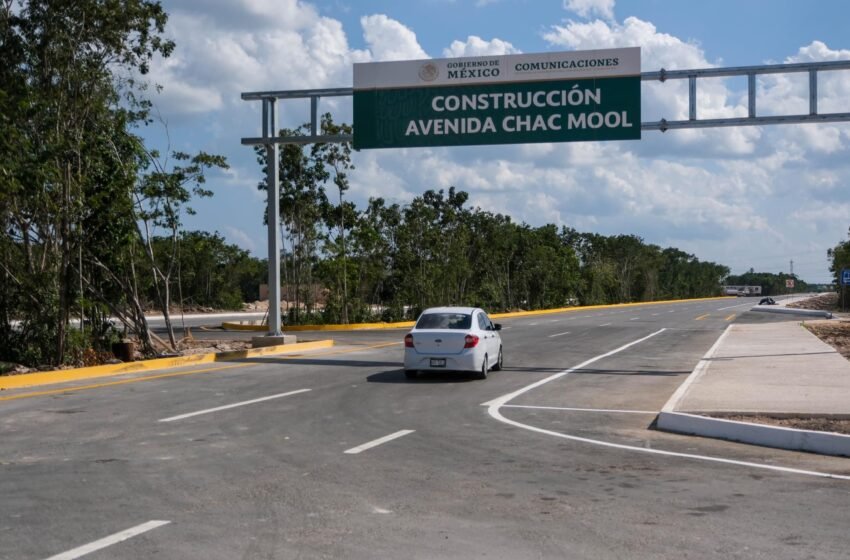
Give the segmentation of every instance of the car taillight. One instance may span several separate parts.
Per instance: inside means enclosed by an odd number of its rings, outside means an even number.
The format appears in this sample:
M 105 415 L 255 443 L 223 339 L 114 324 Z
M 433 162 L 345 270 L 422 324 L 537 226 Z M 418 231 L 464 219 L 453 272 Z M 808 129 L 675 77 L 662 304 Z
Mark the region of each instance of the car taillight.
M 464 341 L 465 341 L 464 348 L 473 348 L 477 345 L 479 341 L 479 337 L 475 335 L 466 335 Z
M 408 348 L 413 348 L 414 346 L 413 339 L 413 335 L 411 334 L 407 334 L 404 338 L 404 346 Z

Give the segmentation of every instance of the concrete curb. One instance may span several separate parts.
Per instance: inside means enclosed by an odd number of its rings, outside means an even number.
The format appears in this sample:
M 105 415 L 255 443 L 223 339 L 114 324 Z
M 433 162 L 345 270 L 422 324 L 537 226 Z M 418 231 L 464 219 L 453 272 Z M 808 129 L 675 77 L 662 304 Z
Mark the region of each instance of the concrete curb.
M 666 403 L 657 417 L 656 425 L 659 430 L 677 433 L 728 440 L 754 445 L 824 454 L 850 457 L 850 436 L 836 433 L 805 430 L 751 423 L 699 415 L 675 410 L 690 388 L 710 367 L 711 360 L 725 338 L 736 325 L 730 325 L 707 352 L 690 374 Z
M 569 312 L 579 312 L 591 310 L 653 305 L 735 299 L 732 295 L 723 297 L 699 298 L 616 304 L 558 308 L 541 310 L 499 313 L 488 315 L 493 319 L 524 317 Z M 340 331 L 382 329 L 409 328 L 414 325 L 415 321 L 407 321 L 403 322 L 381 323 L 360 323 L 344 325 L 340 324 L 316 325 L 306 325 L 286 326 L 283 330 L 288 332 L 311 331 Z M 243 325 L 238 323 L 224 322 L 221 327 L 227 330 L 236 330 L 264 332 L 268 330 L 267 325 Z
M 800 309 L 783 307 L 775 307 L 755 306 L 749 311 L 758 312 L 784 314 L 831 319 L 833 315 L 831 312 L 819 310 Z
M 811 452 L 820 454 L 850 457 L 850 436 L 831 432 L 823 432 L 757 424 L 678 412 L 662 411 L 657 418 L 657 426 L 660 430 L 721 439 L 768 447 Z
M 283 330 L 287 332 L 320 331 L 340 331 L 363 330 L 385 329 L 408 328 L 414 325 L 414 321 L 405 321 L 407 322 L 385 323 L 356 323 L 343 325 L 341 324 L 316 325 L 303 325 L 285 326 Z M 222 322 L 222 328 L 228 330 L 234 330 L 264 332 L 268 331 L 268 325 L 244 325 L 236 323 Z
M 158 370 L 201 364 L 235 360 L 266 355 L 288 354 L 302 351 L 333 347 L 334 340 L 315 341 L 227 352 L 200 354 L 123 363 L 25 374 L 0 377 L 0 390 L 4 390 L 53 384 L 79 380 L 147 371 Z

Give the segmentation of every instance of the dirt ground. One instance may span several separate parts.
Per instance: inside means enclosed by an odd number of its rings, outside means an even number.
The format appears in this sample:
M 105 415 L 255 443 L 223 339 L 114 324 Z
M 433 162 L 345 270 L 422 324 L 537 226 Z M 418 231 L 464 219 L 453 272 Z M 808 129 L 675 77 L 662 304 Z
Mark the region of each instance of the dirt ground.
M 251 348 L 250 341 L 242 340 L 190 340 L 184 339 L 178 343 L 179 355 L 187 355 L 224 352 L 240 350 Z
M 822 294 L 799 301 L 788 303 L 787 307 L 791 308 L 806 309 L 833 311 L 837 311 L 839 302 L 837 293 L 832 292 Z
M 749 415 L 745 416 L 724 416 L 723 419 L 759 424 L 763 424 L 805 430 L 832 432 L 850 435 L 850 419 L 818 418 L 780 418 L 758 415 Z

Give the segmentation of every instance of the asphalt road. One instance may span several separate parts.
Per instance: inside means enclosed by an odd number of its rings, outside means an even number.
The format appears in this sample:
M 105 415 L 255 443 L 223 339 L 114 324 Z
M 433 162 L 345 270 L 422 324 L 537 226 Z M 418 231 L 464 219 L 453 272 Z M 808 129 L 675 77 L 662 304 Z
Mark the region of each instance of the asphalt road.
M 502 321 L 506 368 L 481 382 L 443 372 L 407 382 L 400 367 L 402 330 L 331 333 L 338 345 L 329 350 L 172 370 L 167 378 L 157 372 L 31 391 L 7 391 L 0 394 L 0 558 L 174 559 L 445 558 L 655 558 L 846 558 L 850 549 L 850 481 L 790 471 L 850 475 L 850 460 L 776 450 L 658 432 L 651 428 L 655 415 L 731 321 L 789 319 L 744 312 L 753 301 L 727 300 L 565 313 Z

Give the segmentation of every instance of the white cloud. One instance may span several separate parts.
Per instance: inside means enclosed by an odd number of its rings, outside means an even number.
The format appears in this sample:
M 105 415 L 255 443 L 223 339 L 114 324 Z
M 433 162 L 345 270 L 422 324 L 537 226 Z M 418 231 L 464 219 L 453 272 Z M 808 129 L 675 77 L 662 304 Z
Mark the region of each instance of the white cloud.
M 637 46 L 641 47 L 642 65 L 644 69 L 658 69 L 662 67 L 667 69 L 690 68 L 713 66 L 706 59 L 702 49 L 696 44 L 685 42 L 674 36 L 659 32 L 653 24 L 635 17 L 628 17 L 622 25 L 615 22 L 608 23 L 598 20 L 586 23 L 569 21 L 562 25 L 554 25 L 542 35 L 546 41 L 553 45 L 578 49 L 632 47 Z
M 171 11 L 167 33 L 177 41 L 177 47 L 171 57 L 152 65 L 150 80 L 165 86 L 161 94 L 153 96 L 153 100 L 166 117 L 183 114 L 245 107 L 239 96 L 240 92 L 248 91 L 336 86 L 351 82 L 351 63 L 363 54 L 349 48 L 346 36 L 339 21 L 320 16 L 312 6 L 293 0 L 215 0 L 209 3 L 198 0 L 184 0 L 177 3 Z
M 412 30 L 401 23 L 382 14 L 363 16 L 360 20 L 365 39 L 369 46 L 373 60 L 381 61 L 430 58 L 421 47 L 418 42 L 415 34 Z
M 584 18 L 588 18 L 594 16 L 599 16 L 610 20 L 614 18 L 614 10 L 615 0 L 564 0 L 563 5 L 565 9 L 573 12 Z
M 228 242 L 236 244 L 241 248 L 249 251 L 253 253 L 257 252 L 257 240 L 253 238 L 246 232 L 234 226 L 226 225 L 224 228 Z
M 449 47 L 443 50 L 443 56 L 448 58 L 461 57 L 515 54 L 521 52 L 510 43 L 497 38 L 487 41 L 477 36 L 470 35 L 465 42 L 457 40 L 453 41 Z

